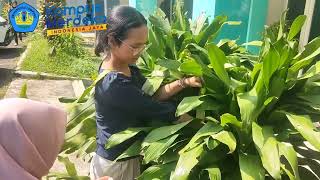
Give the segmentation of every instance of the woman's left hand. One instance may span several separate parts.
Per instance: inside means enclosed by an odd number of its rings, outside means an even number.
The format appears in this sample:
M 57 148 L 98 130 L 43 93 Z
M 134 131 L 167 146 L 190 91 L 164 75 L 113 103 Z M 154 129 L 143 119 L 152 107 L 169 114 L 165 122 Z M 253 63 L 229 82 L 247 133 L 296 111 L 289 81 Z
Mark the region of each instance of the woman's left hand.
M 184 84 L 188 86 L 189 87 L 202 87 L 202 81 L 200 77 L 192 76 L 194 77 L 185 78 L 184 80 Z

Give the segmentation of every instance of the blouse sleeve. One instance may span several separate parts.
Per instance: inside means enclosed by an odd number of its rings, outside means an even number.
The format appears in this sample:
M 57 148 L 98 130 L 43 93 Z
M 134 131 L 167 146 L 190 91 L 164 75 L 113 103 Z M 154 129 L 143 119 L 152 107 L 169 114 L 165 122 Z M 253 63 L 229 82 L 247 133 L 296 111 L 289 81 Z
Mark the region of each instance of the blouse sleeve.
M 157 119 L 167 121 L 174 121 L 178 118 L 175 117 L 176 107 L 173 103 L 167 102 L 160 102 L 155 100 L 150 96 L 146 94 L 129 80 L 125 79 L 120 79 L 116 78 L 110 85 L 107 94 L 103 97 L 106 97 L 108 102 L 113 106 L 117 108 L 123 108 L 139 117 L 143 119 Z

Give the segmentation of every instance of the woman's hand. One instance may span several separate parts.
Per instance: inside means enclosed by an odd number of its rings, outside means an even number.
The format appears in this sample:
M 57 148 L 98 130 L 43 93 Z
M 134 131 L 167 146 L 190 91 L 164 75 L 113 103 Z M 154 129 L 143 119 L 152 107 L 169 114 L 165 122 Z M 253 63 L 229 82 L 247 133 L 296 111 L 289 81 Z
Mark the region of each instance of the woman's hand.
M 193 120 L 194 118 L 188 114 L 187 113 L 182 115 L 181 115 L 177 121 L 179 123 L 181 123 Z
M 184 82 L 183 82 L 186 86 L 191 87 L 202 87 L 202 82 L 201 78 L 194 76 L 192 77 L 191 77 L 183 79 Z
M 197 77 L 193 76 L 195 77 L 191 77 L 180 79 L 165 85 L 159 88 L 157 92 L 153 95 L 153 98 L 160 101 L 165 101 L 185 88 L 190 87 L 202 87 L 202 82 L 201 78 Z

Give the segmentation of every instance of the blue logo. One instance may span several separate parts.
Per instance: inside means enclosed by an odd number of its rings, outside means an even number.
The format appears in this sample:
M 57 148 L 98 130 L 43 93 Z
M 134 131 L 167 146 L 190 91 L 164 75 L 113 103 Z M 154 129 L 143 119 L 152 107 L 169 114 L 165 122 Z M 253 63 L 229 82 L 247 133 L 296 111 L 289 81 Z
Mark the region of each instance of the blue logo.
M 11 24 L 13 28 L 16 32 L 33 32 L 37 26 L 39 19 L 39 13 L 35 8 L 28 4 L 24 2 L 23 2 L 16 7 L 10 10 L 9 15 L 9 19 Z

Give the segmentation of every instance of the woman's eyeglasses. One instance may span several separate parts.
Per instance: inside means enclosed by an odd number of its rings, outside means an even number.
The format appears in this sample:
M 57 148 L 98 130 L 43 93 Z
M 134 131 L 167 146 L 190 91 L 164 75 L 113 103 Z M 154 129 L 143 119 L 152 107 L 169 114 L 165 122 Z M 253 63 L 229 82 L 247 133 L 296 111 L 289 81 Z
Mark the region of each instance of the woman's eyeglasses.
M 132 50 L 133 55 L 135 56 L 139 54 L 145 50 L 147 46 L 147 45 L 144 44 L 143 46 L 139 47 L 133 47 L 127 43 L 118 38 L 118 40 L 124 44 L 125 45 Z

